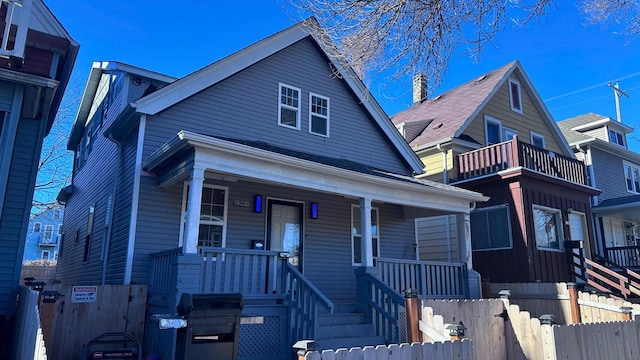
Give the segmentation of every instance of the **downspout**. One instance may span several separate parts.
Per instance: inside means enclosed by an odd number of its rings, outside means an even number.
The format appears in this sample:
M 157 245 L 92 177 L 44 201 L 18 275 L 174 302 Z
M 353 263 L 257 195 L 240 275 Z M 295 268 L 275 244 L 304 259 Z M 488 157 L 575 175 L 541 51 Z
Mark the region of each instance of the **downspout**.
M 114 139 L 111 133 L 108 138 L 117 145 L 116 169 L 114 173 L 113 186 L 112 194 L 109 202 L 107 205 L 107 215 L 105 219 L 105 231 L 103 244 L 102 261 L 102 273 L 101 284 L 106 285 L 106 270 L 109 256 L 109 252 L 113 221 L 113 215 L 115 207 L 115 201 L 120 178 L 120 161 L 122 153 L 122 143 Z
M 450 230 L 450 215 L 444 215 L 445 223 L 445 229 L 447 249 L 447 258 L 448 262 L 452 262 L 452 256 L 451 252 L 452 248 Z M 442 154 L 442 163 L 443 183 L 446 184 L 448 183 L 447 168 L 447 150 L 442 147 L 440 143 L 435 146 Z
M 145 128 L 146 126 L 146 114 L 142 114 L 140 118 L 137 140 L 136 154 L 135 163 L 133 183 L 130 224 L 128 241 L 126 263 L 123 285 L 129 285 L 131 281 L 133 262 L 135 241 L 137 225 L 138 206 L 139 200 L 141 170 Z

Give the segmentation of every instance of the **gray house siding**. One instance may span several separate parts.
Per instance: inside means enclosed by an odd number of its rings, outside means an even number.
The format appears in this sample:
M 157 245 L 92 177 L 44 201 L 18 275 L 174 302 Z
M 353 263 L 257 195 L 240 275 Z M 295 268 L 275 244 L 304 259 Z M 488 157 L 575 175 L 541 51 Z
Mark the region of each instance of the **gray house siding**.
M 154 116 L 148 116 L 143 157 L 147 157 L 182 129 L 208 135 L 262 141 L 277 146 L 337 158 L 345 158 L 397 173 L 409 174 L 410 170 L 398 153 L 389 143 L 341 79 L 335 76 L 328 65 L 328 60 L 321 55 L 311 40 L 305 39 Z M 301 89 L 301 125 L 299 130 L 278 126 L 279 82 Z M 309 133 L 309 91 L 330 98 L 330 137 L 323 137 Z
M 622 159 L 618 156 L 591 147 L 591 156 L 593 167 L 596 187 L 603 191 L 598 197 L 600 201 L 615 198 L 632 195 L 632 194 L 626 191 L 626 183 Z
M 46 117 L 42 120 L 20 119 L 18 125 L 12 157 L 9 167 L 9 173 L 0 229 L 0 242 L 2 249 L 0 253 L 0 315 L 12 315 L 15 309 L 15 297 L 19 281 L 26 229 L 28 222 L 30 205 L 33 195 L 37 163 L 41 149 Z
M 214 181 L 210 179 L 205 183 L 228 188 L 228 209 L 226 247 L 231 248 L 249 249 L 251 245 L 251 240 L 266 240 L 267 199 L 272 199 L 304 203 L 303 232 L 303 273 L 322 291 L 332 299 L 355 298 L 355 279 L 351 256 L 351 207 L 356 201 L 333 195 L 252 182 L 243 180 L 232 182 Z M 178 246 L 183 186 L 182 182 L 166 190 L 158 188 L 152 178 L 143 176 L 141 182 L 140 201 L 132 281 L 143 283 L 148 282 L 149 254 Z M 374 203 L 373 206 L 379 208 L 380 226 L 380 253 L 381 257 L 416 259 L 413 245 L 415 241 L 413 219 L 403 219 L 401 206 Z M 262 213 L 254 213 L 252 207 L 234 206 L 235 200 L 246 201 L 252 204 L 255 194 L 264 195 L 265 205 Z M 319 206 L 319 219 L 309 219 L 309 202 L 317 202 Z

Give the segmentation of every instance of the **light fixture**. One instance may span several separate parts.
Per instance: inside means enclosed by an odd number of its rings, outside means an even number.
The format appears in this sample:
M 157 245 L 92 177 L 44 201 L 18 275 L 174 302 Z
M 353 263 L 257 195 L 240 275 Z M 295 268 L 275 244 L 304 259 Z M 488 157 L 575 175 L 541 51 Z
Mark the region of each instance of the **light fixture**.
M 311 202 L 310 205 L 310 218 L 313 219 L 317 219 L 318 217 L 318 203 L 314 202 Z
M 254 212 L 257 213 L 261 213 L 262 211 L 262 195 L 255 195 L 254 198 Z

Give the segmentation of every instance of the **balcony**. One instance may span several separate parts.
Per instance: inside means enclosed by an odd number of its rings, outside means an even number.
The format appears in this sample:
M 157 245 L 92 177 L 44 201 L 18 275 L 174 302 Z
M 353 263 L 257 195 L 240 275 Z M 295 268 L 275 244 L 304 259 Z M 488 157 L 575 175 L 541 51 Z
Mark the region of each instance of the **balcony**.
M 515 136 L 512 140 L 496 144 L 458 155 L 458 181 L 467 180 L 494 174 L 511 168 L 523 168 L 537 173 L 583 185 L 588 185 L 584 162 L 544 149 L 519 141 Z
M 59 244 L 61 233 L 60 235 L 58 231 L 49 231 L 45 230 L 44 233 L 39 233 L 38 236 L 37 245 L 40 247 L 55 247 Z

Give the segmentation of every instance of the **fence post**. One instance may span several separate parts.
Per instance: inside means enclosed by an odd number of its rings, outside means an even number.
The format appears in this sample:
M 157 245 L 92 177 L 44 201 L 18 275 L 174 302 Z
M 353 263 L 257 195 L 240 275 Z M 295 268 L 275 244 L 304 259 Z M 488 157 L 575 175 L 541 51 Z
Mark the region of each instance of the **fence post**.
M 449 329 L 449 334 L 452 341 L 458 340 L 462 340 L 464 337 L 466 328 L 462 322 L 460 320 L 459 324 L 455 324 L 447 326 L 448 331 Z
M 578 302 L 578 298 L 577 294 L 576 283 L 570 282 L 566 284 L 567 286 L 569 297 L 571 313 L 571 324 L 577 324 L 581 322 L 581 317 L 580 308 Z
M 419 325 L 419 301 L 416 289 L 405 289 L 406 312 L 407 334 L 407 343 L 421 342 L 420 336 Z
M 622 311 L 623 317 L 622 315 L 622 320 L 625 321 L 632 320 L 633 309 L 634 308 L 630 307 L 622 306 L 624 307 L 620 307 L 620 310 Z
M 315 341 L 311 340 L 301 340 L 296 342 L 293 346 L 293 348 L 296 353 L 297 357 L 298 360 L 304 360 L 305 356 L 308 352 L 314 351 L 315 345 Z

